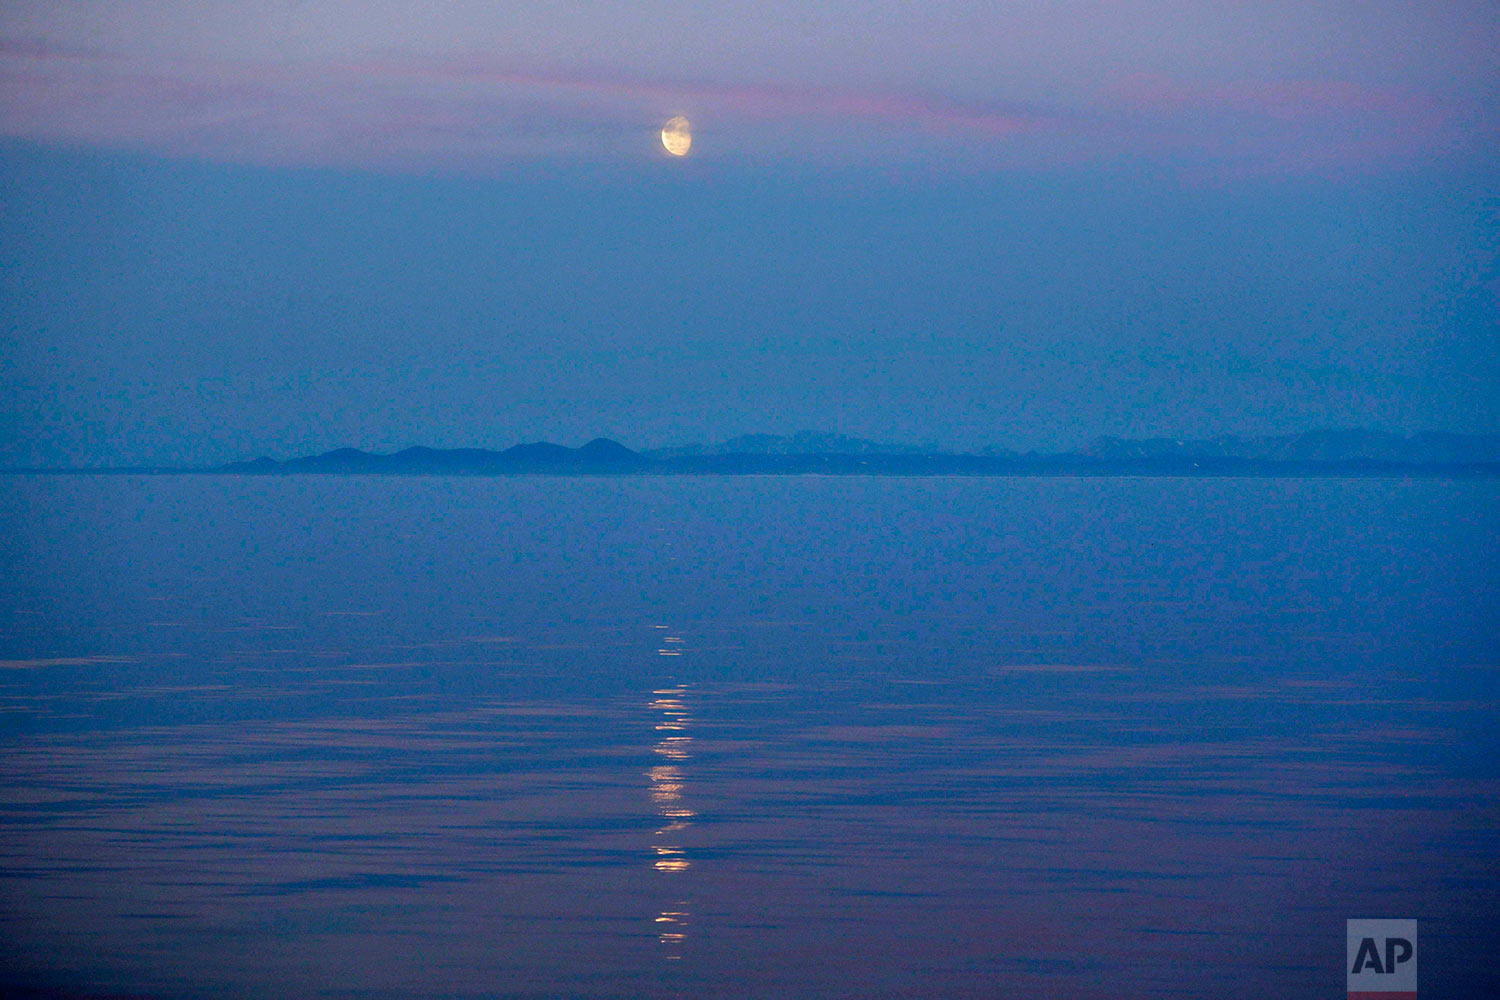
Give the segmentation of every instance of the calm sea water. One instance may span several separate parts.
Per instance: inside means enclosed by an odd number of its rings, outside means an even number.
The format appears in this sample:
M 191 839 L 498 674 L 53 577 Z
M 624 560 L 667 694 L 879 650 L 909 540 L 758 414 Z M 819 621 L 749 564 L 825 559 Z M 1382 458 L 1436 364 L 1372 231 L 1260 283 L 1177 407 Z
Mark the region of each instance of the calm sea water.
M 1493 952 L 1500 885 L 1500 483 L 1329 480 L 685 478 L 0 477 L 0 986 L 47 995 L 181 997 L 1341 997 L 1346 917 L 1418 917 L 1423 996 L 1500 994 Z

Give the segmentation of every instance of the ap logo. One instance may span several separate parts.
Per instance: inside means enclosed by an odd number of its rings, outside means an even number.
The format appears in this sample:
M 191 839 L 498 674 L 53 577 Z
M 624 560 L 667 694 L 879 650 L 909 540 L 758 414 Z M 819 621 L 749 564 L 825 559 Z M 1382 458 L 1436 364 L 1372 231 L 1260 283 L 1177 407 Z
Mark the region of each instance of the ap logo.
M 1349 919 L 1347 923 L 1347 1000 L 1417 1000 L 1417 921 L 1410 919 Z

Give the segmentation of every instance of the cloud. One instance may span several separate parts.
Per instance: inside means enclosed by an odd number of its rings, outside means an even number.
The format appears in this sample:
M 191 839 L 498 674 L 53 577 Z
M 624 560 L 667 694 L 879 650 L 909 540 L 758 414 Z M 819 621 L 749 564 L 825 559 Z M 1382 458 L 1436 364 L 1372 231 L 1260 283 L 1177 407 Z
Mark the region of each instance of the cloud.
M 199 57 L 147 57 L 0 37 L 0 135 L 40 142 L 97 145 L 228 161 L 422 170 L 447 168 L 482 172 L 522 161 L 561 157 L 601 160 L 648 154 L 650 132 L 671 114 L 685 114 L 717 134 L 696 155 L 889 158 L 1042 166 L 1081 159 L 1172 158 L 1216 169 L 1261 172 L 1386 163 L 1433 149 L 1464 120 L 1451 107 L 1420 95 L 1369 89 L 1341 81 L 1297 80 L 1202 86 L 1157 76 L 1129 76 L 1087 106 L 1049 108 L 1001 101 L 961 101 L 940 94 L 660 79 L 617 72 L 520 68 L 476 53 L 291 62 Z
M 1372 88 L 1341 80 L 1282 80 L 1203 84 L 1194 84 L 1160 75 L 1136 74 L 1124 78 L 1113 87 L 1116 94 L 1139 107 L 1167 112 L 1194 110 L 1227 111 L 1282 120 L 1297 120 L 1363 112 L 1376 112 L 1400 117 L 1422 119 L 1435 123 L 1447 115 L 1442 103 L 1425 96 L 1388 89 Z
M 284 64 L 216 59 L 133 59 L 114 54 L 0 39 L 0 133 L 17 139 L 139 148 L 162 154 L 299 164 L 340 163 L 378 167 L 466 165 L 559 155 L 606 157 L 616 155 L 671 113 L 682 111 L 725 125 L 763 126 L 811 118 L 889 128 L 945 131 L 995 140 L 1048 126 L 1048 116 L 1025 108 L 955 102 L 936 97 L 654 80 L 619 75 L 518 70 L 476 57 L 417 58 Z
M 864 118 L 931 127 L 950 127 L 993 136 L 1013 135 L 1047 125 L 1051 116 L 1037 109 L 996 104 L 961 103 L 937 97 L 870 92 L 866 93 L 755 84 L 723 84 L 659 81 L 608 75 L 523 73 L 498 67 L 480 56 L 462 58 L 366 63 L 361 68 L 381 77 L 420 80 L 444 79 L 472 83 L 478 82 L 638 100 L 655 104 L 688 104 L 755 117 L 776 118 L 794 115 Z
M 1157 75 L 1137 74 L 1123 78 L 1109 89 L 1108 97 L 1118 109 L 1120 117 L 1144 134 L 1154 134 L 1165 148 L 1192 155 L 1228 174 L 1259 174 L 1368 168 L 1462 153 L 1482 146 L 1486 127 L 1482 110 L 1411 91 L 1366 87 L 1349 81 L 1309 79 L 1198 83 Z

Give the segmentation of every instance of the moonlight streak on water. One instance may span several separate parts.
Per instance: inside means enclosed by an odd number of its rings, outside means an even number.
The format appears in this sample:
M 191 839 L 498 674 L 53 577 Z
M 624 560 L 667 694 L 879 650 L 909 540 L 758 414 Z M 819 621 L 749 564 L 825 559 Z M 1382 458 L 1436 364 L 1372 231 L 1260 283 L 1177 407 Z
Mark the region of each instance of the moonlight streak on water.
M 655 729 L 658 739 L 652 750 L 659 760 L 649 771 L 652 801 L 663 823 L 655 832 L 653 839 L 654 869 L 669 878 L 678 878 L 690 869 L 691 863 L 678 835 L 687 829 L 694 814 L 683 802 L 684 776 L 682 762 L 688 760 L 691 737 L 688 733 L 689 715 L 684 697 L 687 689 L 684 684 L 654 690 L 650 707 L 658 713 Z M 685 899 L 678 899 L 671 908 L 660 911 L 655 919 L 664 958 L 671 961 L 681 960 L 689 914 Z M 666 634 L 657 654 L 664 657 L 681 656 L 682 637 Z

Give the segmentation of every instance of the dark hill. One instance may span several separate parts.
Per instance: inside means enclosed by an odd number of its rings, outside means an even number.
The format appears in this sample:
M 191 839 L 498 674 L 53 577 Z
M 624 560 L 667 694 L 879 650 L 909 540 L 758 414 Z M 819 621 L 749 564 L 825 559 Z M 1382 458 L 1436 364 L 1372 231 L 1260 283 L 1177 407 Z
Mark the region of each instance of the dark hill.
M 989 448 L 981 454 L 914 452 L 901 445 L 884 452 L 874 443 L 833 435 L 749 436 L 717 446 L 659 450 L 646 456 L 610 439 L 597 438 L 576 449 L 548 442 L 519 444 L 503 451 L 412 447 L 385 456 L 349 447 L 279 463 L 265 457 L 208 470 L 241 474 L 293 473 L 498 475 L 527 473 L 569 475 L 645 473 L 719 475 L 756 474 L 1055 476 L 1157 475 L 1170 476 L 1500 476 L 1500 437 L 1430 433 L 1406 437 L 1377 431 L 1332 430 L 1277 437 L 1131 440 L 1102 437 L 1079 451 L 1058 454 L 1018 453 Z
M 576 449 L 546 442 L 523 444 L 501 451 L 471 448 L 443 449 L 415 446 L 392 454 L 382 455 L 349 448 L 279 462 L 263 457 L 250 462 L 231 463 L 216 471 L 244 474 L 297 473 L 466 474 L 496 474 L 554 472 L 574 474 L 631 472 L 652 465 L 650 460 L 617 442 L 600 438 Z
M 1368 462 L 1429 465 L 1500 462 L 1500 436 L 1425 432 L 1408 436 L 1367 429 L 1319 429 L 1292 435 L 1249 437 L 1227 435 L 1209 439 L 1181 439 L 1161 438 L 1132 440 L 1109 437 L 1099 437 L 1079 451 L 1080 455 L 1103 460 L 1234 459 L 1268 462 L 1319 463 L 1353 463 Z
M 341 448 L 320 455 L 297 458 L 281 464 L 285 466 L 287 471 L 349 471 L 375 471 L 382 457 L 354 448 Z

